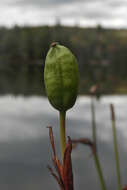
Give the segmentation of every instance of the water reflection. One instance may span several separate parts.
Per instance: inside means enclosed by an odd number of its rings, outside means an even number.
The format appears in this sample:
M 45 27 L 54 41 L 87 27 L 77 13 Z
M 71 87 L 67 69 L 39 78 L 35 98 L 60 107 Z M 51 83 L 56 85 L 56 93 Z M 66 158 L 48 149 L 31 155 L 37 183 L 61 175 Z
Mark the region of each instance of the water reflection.
M 51 165 L 51 150 L 48 138 L 48 131 L 46 126 L 51 124 L 54 128 L 54 134 L 56 141 L 57 149 L 59 152 L 59 145 L 58 114 L 50 105 L 46 98 L 36 97 L 28 97 L 30 98 L 7 96 L 0 96 L 0 119 L 1 123 L 0 128 L 0 188 L 3 190 L 13 189 L 24 190 L 28 189 L 35 190 L 35 189 L 39 190 L 44 189 L 48 190 L 53 189 L 58 189 L 57 185 L 52 177 L 50 176 L 46 167 L 50 163 Z M 112 134 L 110 116 L 109 103 L 114 103 L 116 108 L 118 137 L 120 152 L 121 171 L 123 179 L 123 183 L 126 183 L 127 168 L 126 164 L 127 156 L 127 147 L 126 143 L 127 135 L 126 127 L 127 119 L 126 115 L 127 111 L 126 102 L 127 104 L 127 96 L 109 96 L 107 97 L 103 97 L 100 102 L 95 102 L 96 110 L 96 117 L 98 128 L 98 135 L 99 153 L 105 174 L 106 181 L 108 184 L 109 189 L 116 189 L 115 182 L 116 173 L 115 170 Z M 87 147 L 80 146 L 72 153 L 75 182 L 75 189 L 84 189 L 85 186 L 88 189 L 100 189 L 99 183 L 94 163 L 89 148 Z M 90 101 L 89 97 L 79 97 L 74 108 L 67 112 L 67 133 L 72 137 L 91 137 L 91 124 Z

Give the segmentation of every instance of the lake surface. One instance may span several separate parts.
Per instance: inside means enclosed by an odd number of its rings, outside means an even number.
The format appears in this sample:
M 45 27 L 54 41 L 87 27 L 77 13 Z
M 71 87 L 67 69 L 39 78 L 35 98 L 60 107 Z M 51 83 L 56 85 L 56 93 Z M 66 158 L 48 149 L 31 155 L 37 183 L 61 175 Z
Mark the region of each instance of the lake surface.
M 1 96 L 0 99 L 0 189 L 5 190 L 55 190 L 59 189 L 55 181 L 49 173 L 47 165 L 52 165 L 51 157 L 52 153 L 48 135 L 48 130 L 46 126 L 52 125 L 53 128 L 58 155 L 60 158 L 59 149 L 59 131 L 58 112 L 51 107 L 47 99 L 47 98 L 38 97 L 34 96 L 25 98 L 20 96 L 16 97 L 10 96 Z M 109 190 L 117 189 L 116 186 L 116 174 L 114 156 L 112 133 L 109 104 L 113 103 L 115 106 L 117 121 L 116 120 L 120 159 L 122 182 L 123 184 L 127 184 L 127 114 L 127 96 L 103 96 L 99 102 L 95 101 L 97 128 L 99 155 L 104 173 L 104 176 Z M 91 152 L 87 146 L 82 146 L 80 145 L 74 150 L 72 154 L 75 188 L 77 190 L 85 189 L 90 190 L 94 189 L 99 190 L 100 186 L 99 181 Z M 91 127 L 91 121 L 90 98 L 83 96 L 78 98 L 76 104 L 71 110 L 67 112 L 67 134 L 73 138 L 87 137 L 91 138 L 92 134 Z

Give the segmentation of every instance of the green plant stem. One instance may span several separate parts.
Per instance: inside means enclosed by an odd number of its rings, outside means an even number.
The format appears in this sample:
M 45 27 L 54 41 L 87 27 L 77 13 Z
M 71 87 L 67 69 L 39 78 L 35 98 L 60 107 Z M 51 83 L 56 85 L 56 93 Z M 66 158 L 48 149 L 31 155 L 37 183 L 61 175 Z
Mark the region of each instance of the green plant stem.
M 91 97 L 91 106 L 92 120 L 92 134 L 94 143 L 97 149 L 96 138 L 96 127 L 95 116 L 95 112 L 94 101 L 94 97 Z
M 66 128 L 65 124 L 66 120 L 66 112 L 59 111 L 61 112 L 59 112 L 60 116 L 59 115 L 60 119 L 60 138 L 61 150 L 61 154 L 62 160 L 63 162 L 65 148 L 66 144 Z
M 116 127 L 115 116 L 114 107 L 111 103 L 110 107 L 111 111 L 112 128 L 113 132 L 113 136 L 114 150 L 115 154 L 116 166 L 117 180 L 117 186 L 118 190 L 122 190 L 121 182 L 120 171 L 119 157 L 118 148 L 117 140 Z
M 103 175 L 99 159 L 97 151 L 97 142 L 96 131 L 96 127 L 95 114 L 94 99 L 93 95 L 91 98 L 91 106 L 92 120 L 92 131 L 93 141 L 95 145 L 96 151 L 96 153 L 94 155 L 94 159 L 96 167 L 100 181 L 101 187 L 102 190 L 106 190 L 106 188 Z
M 99 159 L 97 153 L 94 154 L 94 159 L 97 171 L 99 176 L 101 187 L 102 190 L 106 190 L 106 188 L 104 180 L 102 171 Z

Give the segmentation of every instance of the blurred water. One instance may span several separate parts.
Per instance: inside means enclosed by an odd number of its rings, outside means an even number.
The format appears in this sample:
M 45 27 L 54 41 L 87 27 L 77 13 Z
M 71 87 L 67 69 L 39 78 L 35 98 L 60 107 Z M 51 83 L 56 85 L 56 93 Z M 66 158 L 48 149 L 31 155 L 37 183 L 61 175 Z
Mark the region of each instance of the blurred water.
M 51 148 L 49 142 L 47 125 L 52 125 L 53 127 L 57 151 L 59 157 L 59 137 L 58 116 L 58 112 L 51 107 L 47 99 L 48 98 L 36 97 L 37 96 L 26 98 L 22 97 L 2 96 L 0 98 L 0 189 L 5 190 L 30 190 L 40 190 L 44 189 L 48 190 L 52 189 L 56 190 L 59 189 L 54 179 L 50 175 L 47 168 L 48 164 L 52 165 L 51 158 Z M 110 113 L 109 104 L 113 103 L 115 106 L 117 121 L 117 130 L 119 146 L 120 160 L 122 180 L 123 184 L 127 184 L 127 166 L 126 162 L 127 158 L 127 129 L 126 131 L 127 123 L 127 96 L 106 96 L 101 98 L 100 102 L 95 101 L 97 127 L 99 155 L 100 157 L 108 189 L 116 189 L 116 176 L 115 167 L 111 124 L 110 119 Z M 92 156 L 88 147 L 84 146 L 78 146 L 76 150 L 74 150 L 72 154 L 75 188 L 77 190 L 85 189 L 92 190 L 90 189 L 100 190 L 100 185 Z M 91 120 L 90 101 L 89 97 L 79 97 L 74 107 L 67 114 L 67 135 L 71 136 L 72 138 L 87 137 L 91 138 Z

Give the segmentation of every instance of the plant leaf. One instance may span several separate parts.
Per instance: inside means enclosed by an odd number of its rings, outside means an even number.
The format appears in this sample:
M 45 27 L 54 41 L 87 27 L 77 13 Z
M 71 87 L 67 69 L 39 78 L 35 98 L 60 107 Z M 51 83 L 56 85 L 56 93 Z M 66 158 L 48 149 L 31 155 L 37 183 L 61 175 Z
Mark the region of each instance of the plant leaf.
M 72 145 L 70 137 L 68 137 L 68 142 L 65 149 L 63 164 L 63 173 L 64 179 L 65 189 L 68 190 L 73 190 L 73 179 L 72 166 L 71 155 L 72 149 Z
M 63 165 L 61 164 L 56 155 L 54 139 L 52 128 L 53 127 L 48 127 L 49 129 L 49 133 L 50 141 L 52 148 L 53 154 L 53 158 L 52 158 L 54 166 L 56 170 L 57 173 L 57 175 L 49 165 L 48 168 L 51 174 L 56 180 L 59 185 L 60 189 L 63 190 L 71 190 L 75 189 L 73 187 L 73 179 L 72 166 L 71 157 L 72 147 L 72 143 L 70 137 L 68 137 L 68 144 L 67 142 L 64 155 L 63 164 Z
M 127 190 L 127 186 L 126 185 L 123 189 L 123 190 Z
M 96 154 L 96 146 L 95 145 L 90 139 L 86 138 L 81 138 L 79 139 L 72 139 L 72 144 L 76 145 L 80 143 L 81 144 L 87 145 L 90 146 L 91 150 L 93 154 Z

